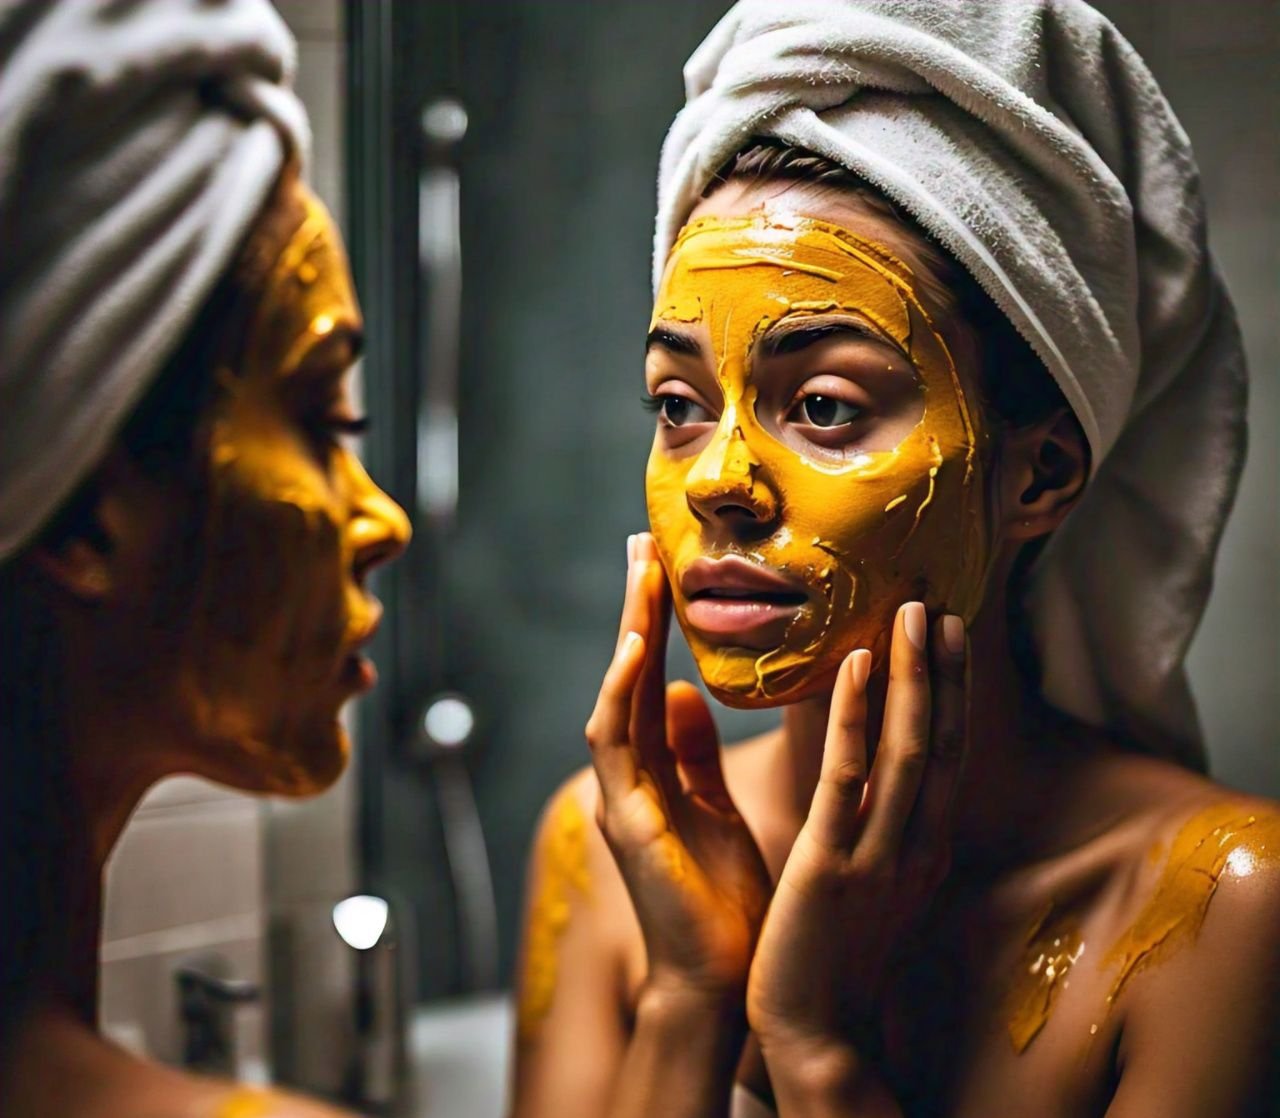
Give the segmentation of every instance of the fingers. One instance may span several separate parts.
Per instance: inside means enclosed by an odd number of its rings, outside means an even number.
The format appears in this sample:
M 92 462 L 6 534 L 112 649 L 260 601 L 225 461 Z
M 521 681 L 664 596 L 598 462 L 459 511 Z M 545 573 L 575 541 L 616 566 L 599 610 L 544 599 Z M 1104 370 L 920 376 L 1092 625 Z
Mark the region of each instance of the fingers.
M 633 631 L 624 635 L 603 680 L 596 704 L 586 726 L 586 735 L 605 804 L 615 802 L 635 788 L 638 780 L 638 767 L 629 732 L 634 694 L 645 658 L 645 640 L 640 634 Z
M 666 693 L 666 721 L 668 738 L 687 792 L 702 799 L 721 812 L 734 810 L 723 775 L 719 737 L 712 715 L 703 696 L 693 684 L 680 680 L 669 684 Z
M 917 864 L 918 870 L 935 876 L 944 872 L 948 858 L 952 821 L 967 744 L 966 721 L 966 636 L 962 618 L 948 614 L 934 624 L 931 640 L 932 722 L 930 733 L 930 755 L 912 816 L 908 826 L 908 839 L 904 857 Z
M 586 732 L 605 802 L 634 788 L 643 770 L 665 794 L 678 791 L 679 783 L 665 731 L 665 653 L 669 589 L 650 536 L 641 534 L 628 539 L 628 573 L 618 643 Z
M 629 632 L 636 632 L 647 639 L 649 627 L 649 605 L 647 597 L 642 591 L 645 578 L 645 568 L 636 563 L 636 543 L 638 536 L 628 536 L 627 547 L 627 576 L 624 599 L 615 651 L 619 648 Z
M 651 774 L 670 804 L 678 795 L 680 790 L 674 757 L 668 745 L 666 730 L 666 653 L 671 603 L 669 584 L 650 534 L 641 533 L 634 537 L 634 568 L 638 570 L 636 592 L 644 601 L 642 620 L 646 644 L 646 654 L 632 710 L 631 738 L 638 751 L 641 764 Z
M 897 613 L 890 651 L 890 668 L 883 723 L 866 811 L 866 826 L 859 845 L 866 844 L 864 853 L 875 859 L 896 859 L 908 819 L 915 803 L 928 759 L 931 705 L 926 644 L 928 627 L 924 606 L 919 601 L 906 603 Z
M 666 694 L 665 661 L 670 613 L 670 588 L 651 535 L 647 533 L 641 533 L 634 537 L 634 568 L 639 570 L 637 593 L 643 597 L 645 627 L 643 631 L 648 647 L 648 654 L 640 681 L 640 691 L 636 714 L 645 717 L 636 727 L 637 741 L 644 750 L 665 745 L 665 702 Z
M 871 666 L 871 652 L 860 648 L 849 655 L 840 667 L 833 693 L 820 774 L 806 825 L 819 843 L 830 849 L 844 849 L 853 846 L 860 826 L 860 808 L 867 779 L 866 736 L 867 708 L 866 688 Z

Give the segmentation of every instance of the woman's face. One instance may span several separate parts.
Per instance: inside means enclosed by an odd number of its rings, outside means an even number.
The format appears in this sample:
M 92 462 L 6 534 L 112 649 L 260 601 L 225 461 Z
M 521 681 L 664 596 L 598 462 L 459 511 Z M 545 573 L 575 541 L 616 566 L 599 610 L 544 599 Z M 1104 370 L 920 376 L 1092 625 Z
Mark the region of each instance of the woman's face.
M 705 681 L 719 699 L 734 706 L 769 706 L 792 702 L 827 686 L 843 657 L 857 646 L 885 655 L 894 610 L 911 598 L 973 618 L 981 598 L 991 550 L 983 477 L 987 432 L 912 270 L 849 206 L 835 214 L 858 228 L 823 219 L 821 204 L 717 206 L 715 196 L 698 209 L 671 252 L 654 308 L 646 364 L 646 386 L 658 404 L 658 424 L 647 472 L 647 498 L 652 531 L 673 586 L 675 610 Z
M 404 512 L 373 483 L 342 437 L 362 429 L 348 396 L 348 373 L 360 345 L 361 322 L 339 233 L 322 205 L 301 185 L 295 186 L 306 215 L 272 267 L 262 299 L 250 318 L 238 361 L 218 371 L 219 387 L 207 418 L 207 515 L 198 543 L 193 586 L 183 595 L 190 604 L 175 655 L 179 704 L 195 742 L 191 765 L 202 774 L 248 789 L 296 794 L 322 790 L 341 773 L 350 747 L 338 715 L 343 702 L 374 684 L 373 667 L 357 653 L 378 626 L 381 607 L 364 588 L 369 569 L 401 552 L 410 536 Z

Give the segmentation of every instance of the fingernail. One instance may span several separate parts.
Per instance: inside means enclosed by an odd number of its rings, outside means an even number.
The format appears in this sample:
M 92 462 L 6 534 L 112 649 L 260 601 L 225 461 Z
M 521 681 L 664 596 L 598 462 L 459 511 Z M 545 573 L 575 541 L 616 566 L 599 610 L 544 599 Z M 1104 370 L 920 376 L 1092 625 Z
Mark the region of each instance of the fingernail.
M 860 690 L 865 687 L 871 670 L 872 656 L 868 649 L 857 649 L 850 658 L 850 673 L 854 686 Z
M 957 657 L 963 654 L 965 649 L 965 628 L 963 620 L 958 615 L 946 614 L 942 620 L 942 634 L 944 646 L 949 654 Z
M 908 639 L 917 650 L 923 651 L 925 645 L 927 622 L 924 606 L 921 602 L 908 602 L 902 608 L 903 628 Z
M 632 650 L 642 639 L 641 635 L 637 632 L 633 630 L 627 632 L 622 642 L 621 651 L 624 655 L 630 653 Z
M 627 555 L 628 567 L 634 560 L 636 535 L 632 534 L 627 537 Z

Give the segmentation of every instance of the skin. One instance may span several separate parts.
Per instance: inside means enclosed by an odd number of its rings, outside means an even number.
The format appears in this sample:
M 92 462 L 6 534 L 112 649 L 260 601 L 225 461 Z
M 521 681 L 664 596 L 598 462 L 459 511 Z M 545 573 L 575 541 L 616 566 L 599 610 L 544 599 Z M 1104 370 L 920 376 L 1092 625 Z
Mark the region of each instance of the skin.
M 1080 497 L 1088 467 L 1085 447 L 1070 417 L 1054 416 L 1027 429 L 999 431 L 981 505 L 992 556 L 981 603 L 963 627 L 965 650 L 957 654 L 951 602 L 923 593 L 869 605 L 887 625 L 842 658 L 830 682 L 783 707 L 781 729 L 722 752 L 707 707 L 688 683 L 664 684 L 661 652 L 673 600 L 681 613 L 677 551 L 642 535 L 633 543 L 619 641 L 587 731 L 594 766 L 565 787 L 601 824 L 587 851 L 594 901 L 573 907 L 559 946 L 563 974 L 539 1034 L 518 1044 L 516 1113 L 523 1118 L 608 1114 L 724 1115 L 735 1078 L 787 1115 L 1250 1115 L 1268 1112 L 1280 1022 L 1280 870 L 1273 838 L 1278 808 L 1117 745 L 1045 711 L 1025 688 L 1009 652 L 1004 588 L 1021 545 L 1054 530 Z M 937 291 L 910 231 L 840 195 L 782 184 L 727 184 L 702 203 L 691 217 L 741 218 L 783 207 L 881 245 L 912 269 L 915 293 L 953 356 L 962 394 L 977 399 L 977 344 Z M 761 546 L 761 518 L 745 480 L 700 521 L 704 554 Z M 693 449 L 712 446 L 731 393 L 716 387 L 717 363 L 708 350 L 698 370 L 651 349 L 646 381 L 698 389 L 709 418 Z M 1234 833 L 1241 849 L 1179 899 L 1175 851 L 1221 840 L 1194 831 L 1222 814 L 1259 821 Z M 1143 938 L 1153 906 L 1173 910 L 1181 928 L 1176 948 L 1152 955 L 1115 990 L 1125 946 Z M 859 378 L 812 346 L 790 384 L 827 376 Z M 1056 937 L 1076 956 L 1045 999 L 1043 960 Z M 1020 1048 L 1012 1033 L 1035 997 L 1049 1004 Z M 678 521 L 701 494 L 691 485 L 660 511 Z M 777 367 L 753 358 L 748 372 L 765 398 Z M 679 453 L 659 426 L 653 456 Z
M 71 946 L 5 1053 L 7 1065 L 23 1072 L 3 1076 L 0 1105 L 6 1115 L 326 1115 L 337 1111 L 279 1092 L 255 1092 L 192 1077 L 133 1058 L 96 1035 L 97 942 L 103 866 L 127 818 L 148 786 L 164 776 L 187 771 L 246 791 L 301 795 L 324 790 L 341 774 L 350 747 L 338 716 L 347 700 L 373 683 L 372 668 L 355 654 L 375 628 L 380 608 L 364 585 L 371 569 L 401 553 L 410 537 L 407 517 L 370 479 L 340 436 L 357 425 L 348 393 L 349 369 L 358 352 L 361 322 L 339 233 L 324 208 L 290 169 L 264 215 L 258 249 L 270 253 L 265 285 L 240 337 L 229 339 L 216 393 L 200 419 L 190 477 L 150 478 L 119 448 L 98 469 L 96 520 L 101 536 L 72 539 L 55 551 L 38 543 L 20 558 L 32 593 L 43 594 L 61 633 L 71 791 L 84 827 L 85 865 L 67 868 Z

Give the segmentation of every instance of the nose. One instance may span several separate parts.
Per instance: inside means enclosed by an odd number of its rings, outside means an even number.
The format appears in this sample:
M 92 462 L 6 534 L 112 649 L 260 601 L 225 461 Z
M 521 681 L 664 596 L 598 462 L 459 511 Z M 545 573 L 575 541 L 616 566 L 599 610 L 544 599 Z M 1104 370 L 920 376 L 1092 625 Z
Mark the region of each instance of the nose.
M 690 508 L 699 520 L 738 532 L 756 532 L 772 526 L 778 515 L 778 502 L 759 461 L 748 446 L 740 425 L 733 423 L 717 430 L 712 440 L 695 461 L 686 478 L 686 496 Z
M 348 468 L 352 486 L 352 511 L 348 526 L 354 573 L 357 582 L 362 584 L 371 570 L 402 555 L 413 533 L 409 520 L 402 508 L 371 479 L 358 460 L 352 456 Z

